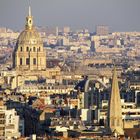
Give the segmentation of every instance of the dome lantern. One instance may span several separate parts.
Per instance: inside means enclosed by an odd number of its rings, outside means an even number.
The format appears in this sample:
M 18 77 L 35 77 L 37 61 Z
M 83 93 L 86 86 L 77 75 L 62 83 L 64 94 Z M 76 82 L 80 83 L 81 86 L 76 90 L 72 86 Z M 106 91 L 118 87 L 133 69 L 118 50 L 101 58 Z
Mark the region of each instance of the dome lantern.
M 32 29 L 33 23 L 33 18 L 31 14 L 31 7 L 29 5 L 29 12 L 27 17 L 26 18 L 26 28 L 28 29 Z

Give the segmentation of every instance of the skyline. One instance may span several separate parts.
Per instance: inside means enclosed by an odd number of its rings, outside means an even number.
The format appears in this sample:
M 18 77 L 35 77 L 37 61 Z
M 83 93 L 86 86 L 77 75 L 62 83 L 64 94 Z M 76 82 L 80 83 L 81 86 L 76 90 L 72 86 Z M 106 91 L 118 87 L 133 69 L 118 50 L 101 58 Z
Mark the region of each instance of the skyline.
M 43 0 L 40 2 L 39 0 L 33 1 L 31 0 L 30 4 L 32 9 L 32 14 L 34 18 L 34 22 L 35 26 L 46 26 L 53 27 L 57 26 L 60 27 L 69 26 L 73 29 L 77 29 L 86 28 L 90 30 L 91 32 L 95 31 L 96 24 L 97 25 L 105 25 L 109 26 L 111 32 L 114 31 L 140 31 L 140 19 L 138 15 L 140 11 L 139 7 L 140 3 L 140 1 L 138 0 L 133 0 L 135 1 L 129 0 L 122 0 L 124 1 L 118 0 L 108 0 L 104 1 L 100 0 L 75 0 L 77 1 L 71 0 L 72 1 L 61 0 L 57 1 L 53 0 Z M 13 0 L 9 5 L 9 0 L 3 0 L 5 1 L 0 0 L 0 27 L 5 27 L 10 28 L 16 30 L 20 30 L 24 29 L 25 19 L 26 15 L 27 17 L 28 11 L 29 1 L 24 0 L 24 1 Z
M 50 140 L 54 139 L 61 140 L 91 140 L 95 139 L 102 140 L 109 140 L 140 139 L 140 47 L 140 20 L 138 14 L 140 11 L 138 0 L 105 0 L 14 0 L 10 1 L 6 0 L 1 0 L 0 3 L 0 140 L 10 140 L 14 139 L 21 140 Z

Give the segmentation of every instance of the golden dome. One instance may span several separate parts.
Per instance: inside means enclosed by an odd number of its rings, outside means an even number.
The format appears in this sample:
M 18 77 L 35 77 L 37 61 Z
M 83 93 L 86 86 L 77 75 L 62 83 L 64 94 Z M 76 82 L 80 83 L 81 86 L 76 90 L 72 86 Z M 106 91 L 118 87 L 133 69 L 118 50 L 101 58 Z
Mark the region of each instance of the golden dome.
M 39 44 L 43 43 L 41 38 L 39 34 L 33 26 L 32 29 L 26 29 L 23 31 L 22 31 L 17 40 L 18 45 L 23 44 Z
M 39 34 L 33 25 L 33 18 L 31 14 L 31 10 L 29 6 L 29 13 L 26 19 L 25 29 L 22 31 L 17 40 L 17 43 L 15 49 L 13 53 L 13 67 L 19 70 L 45 70 L 46 66 L 46 52 L 44 50 L 43 46 L 43 42 Z
M 38 44 L 43 44 L 43 42 L 39 34 L 33 25 L 33 18 L 31 14 L 31 10 L 29 6 L 29 13 L 27 17 L 26 18 L 26 22 L 25 29 L 22 31 L 17 40 L 17 45 L 16 45 L 17 47 L 21 45 L 30 45 L 28 46 L 36 44 L 40 45 Z

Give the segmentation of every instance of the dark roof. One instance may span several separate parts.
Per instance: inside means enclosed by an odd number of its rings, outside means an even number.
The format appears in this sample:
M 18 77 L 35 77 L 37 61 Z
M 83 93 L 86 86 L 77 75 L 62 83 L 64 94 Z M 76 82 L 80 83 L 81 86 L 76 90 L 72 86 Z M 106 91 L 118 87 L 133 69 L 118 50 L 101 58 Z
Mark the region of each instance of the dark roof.
M 74 89 L 79 90 L 82 92 L 84 92 L 85 88 L 85 85 L 88 79 L 86 77 L 85 79 L 81 81 L 76 85 Z

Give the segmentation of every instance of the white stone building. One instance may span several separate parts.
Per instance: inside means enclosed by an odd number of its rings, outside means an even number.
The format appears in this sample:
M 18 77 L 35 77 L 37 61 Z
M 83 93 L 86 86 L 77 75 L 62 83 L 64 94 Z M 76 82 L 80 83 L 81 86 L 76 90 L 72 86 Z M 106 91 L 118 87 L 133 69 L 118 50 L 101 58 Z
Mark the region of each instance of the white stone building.
M 5 107 L 2 101 L 0 103 L 0 139 L 3 140 L 10 140 L 14 138 L 18 138 L 20 137 L 19 126 L 19 116 L 18 116 L 16 111 L 15 110 L 15 109 L 8 110 L 6 107 L 6 105 Z

